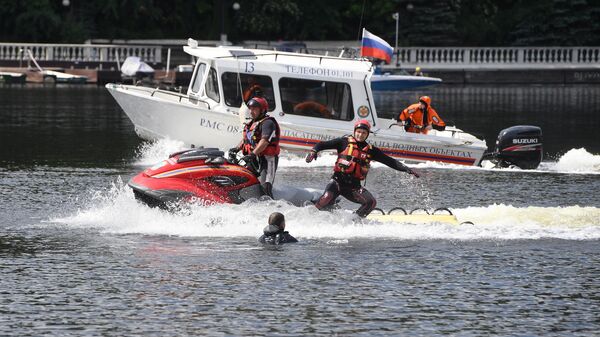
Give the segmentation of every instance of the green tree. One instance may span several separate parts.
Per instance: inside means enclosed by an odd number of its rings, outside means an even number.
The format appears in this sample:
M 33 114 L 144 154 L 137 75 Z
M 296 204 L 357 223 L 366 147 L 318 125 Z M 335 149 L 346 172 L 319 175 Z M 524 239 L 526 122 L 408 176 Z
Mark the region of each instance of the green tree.
M 246 1 L 241 3 L 242 9 L 237 18 L 237 22 L 238 28 L 246 32 L 246 38 L 253 39 L 271 40 L 276 39 L 295 39 L 298 27 L 301 23 L 300 19 L 301 13 L 296 3 L 291 1 L 277 0 L 266 0 L 262 1 Z
M 295 31 L 297 40 L 311 40 L 334 39 L 336 35 L 344 36 L 348 35 L 348 28 L 344 27 L 342 18 L 343 12 L 339 9 L 343 9 L 345 4 L 349 4 L 351 1 L 337 0 L 332 1 L 321 1 L 315 2 L 301 1 L 297 1 L 296 4 L 301 14 L 299 22 Z
M 4 41 L 45 42 L 67 42 L 80 43 L 87 39 L 147 39 L 192 37 L 202 40 L 215 40 L 223 30 L 234 40 L 351 40 L 360 39 L 361 28 L 365 28 L 393 45 L 395 38 L 395 21 L 391 15 L 397 11 L 400 15 L 399 44 L 414 46 L 483 46 L 600 45 L 600 0 L 335 0 L 325 1 L 275 0 L 174 0 L 166 1 L 144 0 L 70 0 L 67 7 L 59 0 L 32 0 L 26 1 L 0 0 L 0 39 Z M 232 10 L 232 4 L 236 1 L 242 6 L 238 11 Z
M 407 37 L 412 45 L 425 46 L 443 46 L 460 45 L 460 40 L 456 26 L 457 18 L 457 4 L 451 1 L 429 0 L 419 0 L 414 2 L 410 17 L 408 21 L 409 25 L 407 28 Z
M 16 14 L 13 29 L 16 34 L 22 39 L 33 42 L 41 42 L 56 41 L 60 31 L 61 21 L 60 17 L 57 13 L 58 9 L 53 3 L 48 0 L 32 0 L 25 3 L 21 3 Z
M 573 46 L 584 45 L 593 42 L 593 38 L 594 28 L 592 24 L 592 17 L 586 0 L 554 0 L 552 12 L 550 16 L 550 30 L 552 33 L 549 40 L 552 45 L 565 46 Z
M 501 28 L 507 19 L 503 12 L 501 3 L 507 1 L 481 0 L 465 0 L 457 2 L 457 19 L 456 26 L 457 32 L 460 37 L 460 44 L 467 46 L 501 45 L 505 39 L 502 36 Z
M 548 45 L 551 40 L 551 29 L 549 19 L 552 13 L 552 7 L 549 0 L 532 0 L 528 1 L 518 2 L 519 6 L 519 10 L 515 12 L 515 17 L 517 22 L 514 28 L 509 34 L 512 41 L 511 45 L 522 46 L 533 46 Z

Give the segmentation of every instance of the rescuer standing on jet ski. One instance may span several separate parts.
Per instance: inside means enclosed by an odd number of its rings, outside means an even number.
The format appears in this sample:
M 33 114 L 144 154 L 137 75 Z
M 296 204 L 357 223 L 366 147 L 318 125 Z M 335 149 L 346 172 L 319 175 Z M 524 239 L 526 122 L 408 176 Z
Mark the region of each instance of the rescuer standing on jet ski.
M 243 160 L 247 163 L 258 162 L 260 167 L 259 180 L 266 194 L 273 199 L 272 188 L 277 168 L 280 149 L 279 143 L 280 137 L 280 128 L 276 120 L 267 114 L 268 106 L 266 99 L 259 97 L 254 97 L 248 101 L 247 105 L 250 110 L 252 118 L 250 122 L 245 124 L 243 131 L 243 140 L 238 146 L 229 150 L 230 153 L 236 153 L 241 150 L 244 155 Z
M 309 163 L 316 158 L 319 151 L 333 149 L 337 149 L 338 157 L 334 167 L 334 173 L 330 182 L 326 187 L 324 193 L 315 205 L 318 209 L 322 209 L 333 204 L 340 194 L 351 201 L 362 205 L 355 213 L 364 218 L 376 207 L 376 201 L 372 194 L 361 185 L 361 181 L 365 179 L 369 169 L 371 161 L 378 161 L 396 170 L 407 172 L 418 178 L 419 174 L 400 162 L 386 155 L 378 148 L 367 143 L 366 140 L 369 135 L 371 126 L 367 120 L 360 120 L 355 123 L 353 135 L 322 142 L 316 144 L 306 158 L 306 162 Z

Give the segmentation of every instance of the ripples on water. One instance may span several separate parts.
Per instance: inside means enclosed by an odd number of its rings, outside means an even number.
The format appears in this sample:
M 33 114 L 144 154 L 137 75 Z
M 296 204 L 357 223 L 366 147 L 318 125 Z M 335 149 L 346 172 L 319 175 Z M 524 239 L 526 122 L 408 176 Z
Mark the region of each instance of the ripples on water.
M 448 241 L 378 241 L 359 239 L 343 245 L 309 241 L 275 250 L 261 249 L 245 240 L 214 240 L 155 236 L 149 237 L 104 235 L 96 239 L 90 238 L 91 233 L 80 233 L 79 237 L 55 230 L 53 235 L 69 237 L 69 241 L 40 238 L 44 243 L 34 255 L 11 257 L 3 269 L 3 326 L 16 335 L 79 335 L 84 334 L 161 336 L 166 335 L 383 335 L 530 335 L 593 335 L 596 330 L 598 260 L 596 245 L 588 241 L 579 242 L 574 250 L 572 242 L 548 240 L 499 242 L 488 241 L 459 243 Z
M 140 143 L 128 121 L 101 87 L 0 87 L 0 95 L 5 103 L 0 115 L 2 214 L 0 218 L 0 321 L 2 336 L 54 336 L 277 335 L 428 336 L 433 335 L 504 336 L 508 335 L 591 336 L 600 330 L 597 314 L 600 310 L 600 263 L 598 243 L 600 239 L 600 163 L 597 142 L 573 136 L 562 148 L 555 139 L 548 148 L 557 156 L 534 171 L 467 168 L 435 164 L 415 165 L 424 175 L 418 180 L 376 165 L 366 185 L 377 196 L 380 208 L 449 206 L 461 220 L 474 221 L 474 226 L 354 223 L 349 212 L 321 213 L 310 207 L 300 209 L 281 202 L 252 202 L 239 206 L 190 207 L 178 215 L 139 205 L 124 183 L 137 172 L 158 161 L 183 145 L 176 142 Z M 582 93 L 593 103 L 600 97 L 597 88 L 440 88 L 427 91 L 452 118 L 458 120 L 480 108 L 489 119 L 494 110 L 505 114 L 497 119 L 513 124 L 529 115 L 510 120 L 510 113 L 527 111 L 520 95 L 535 97 L 535 112 L 550 106 L 551 117 L 540 124 L 562 119 L 561 110 Z M 323 156 L 309 166 L 296 156 L 286 156 L 278 173 L 278 183 L 318 188 L 326 185 L 334 157 Z M 256 239 L 273 209 L 286 213 L 288 228 L 301 242 L 271 250 L 256 245 Z M 484 131 L 490 121 L 472 125 L 474 131 Z M 590 128 L 598 128 L 597 117 L 589 115 Z M 354 204 L 342 202 L 343 208 L 354 209 Z M 412 100 L 401 95 L 399 105 Z

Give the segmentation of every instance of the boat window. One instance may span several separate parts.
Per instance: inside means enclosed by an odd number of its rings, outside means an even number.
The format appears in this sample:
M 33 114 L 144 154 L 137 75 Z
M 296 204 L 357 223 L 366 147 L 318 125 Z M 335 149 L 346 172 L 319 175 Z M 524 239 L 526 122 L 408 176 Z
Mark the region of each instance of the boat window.
M 267 101 L 269 105 L 269 111 L 273 111 L 275 108 L 275 103 L 272 80 L 269 76 L 250 74 L 245 74 L 230 72 L 226 72 L 222 74 L 222 82 L 224 94 L 225 104 L 231 107 L 241 107 L 242 99 L 246 102 L 253 97 L 258 96 L 264 97 Z M 243 92 L 240 90 L 240 86 Z
M 209 72 L 207 80 L 205 86 L 205 91 L 207 96 L 217 102 L 220 102 L 220 99 L 218 87 L 218 83 L 216 70 L 212 67 Z
M 197 70 L 194 79 L 192 83 L 192 92 L 197 93 L 199 91 L 207 65 L 203 63 L 200 63 L 197 68 Z
M 282 108 L 283 112 L 296 115 L 348 121 L 354 119 L 354 112 L 350 87 L 347 83 L 342 83 L 292 78 L 282 78 L 279 82 L 279 87 L 281 92 Z

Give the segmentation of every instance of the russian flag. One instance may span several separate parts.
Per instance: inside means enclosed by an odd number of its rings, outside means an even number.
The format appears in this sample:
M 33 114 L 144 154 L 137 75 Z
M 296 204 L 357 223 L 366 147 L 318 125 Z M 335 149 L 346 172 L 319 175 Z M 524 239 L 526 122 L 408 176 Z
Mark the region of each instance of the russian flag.
M 393 54 L 393 48 L 385 41 L 379 37 L 369 32 L 363 28 L 362 42 L 361 47 L 361 57 L 371 57 L 381 59 L 386 61 L 387 64 L 391 63 L 391 59 Z

